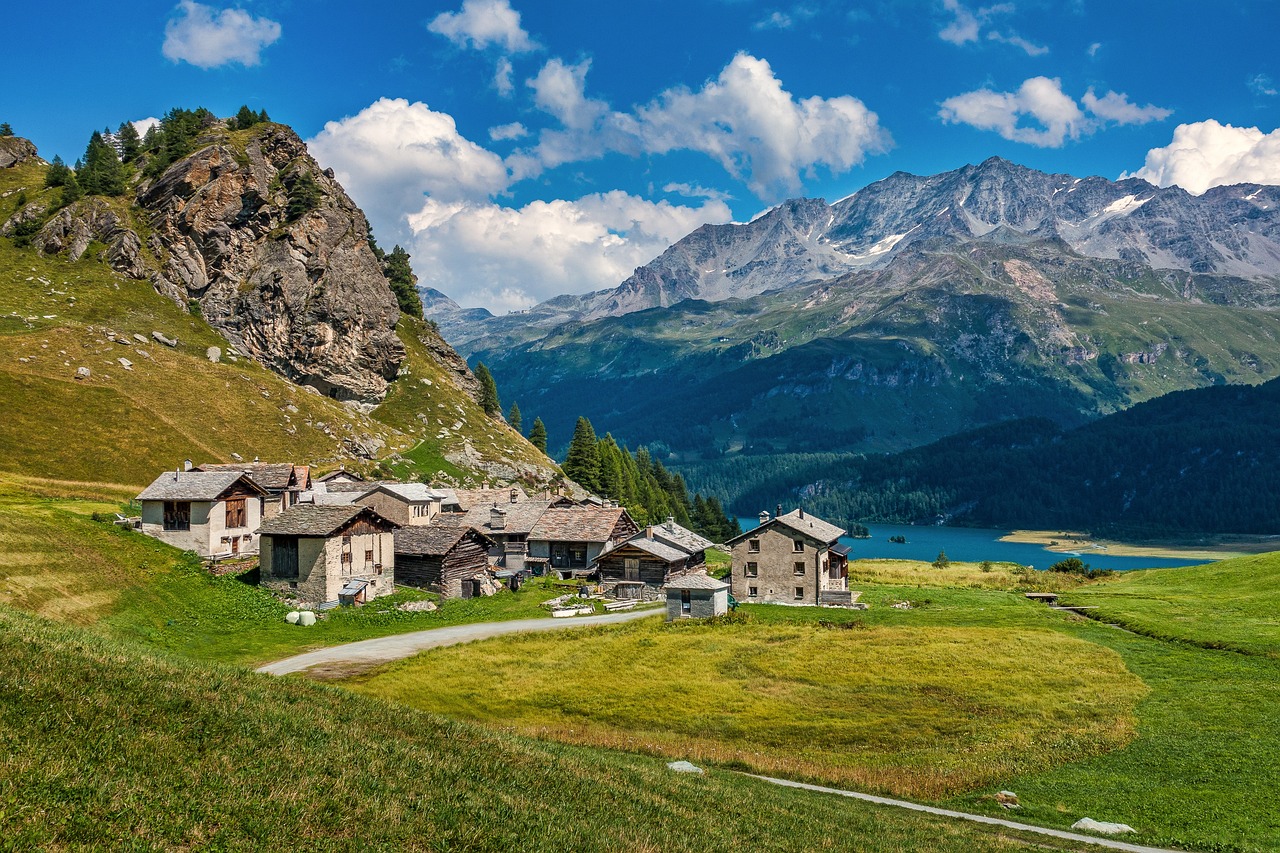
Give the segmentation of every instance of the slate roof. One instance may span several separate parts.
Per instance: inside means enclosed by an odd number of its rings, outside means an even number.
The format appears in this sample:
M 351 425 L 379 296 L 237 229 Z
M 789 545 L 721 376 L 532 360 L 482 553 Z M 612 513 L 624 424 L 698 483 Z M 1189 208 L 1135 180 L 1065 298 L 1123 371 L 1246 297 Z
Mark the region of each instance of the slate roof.
M 672 519 L 661 524 L 652 526 L 652 533 L 653 539 L 662 541 L 669 545 L 682 550 L 690 554 L 705 550 L 715 544 L 710 541 L 688 529 L 676 523 Z M 644 530 L 640 535 L 644 536 Z
M 290 463 L 246 463 L 214 464 L 199 465 L 195 470 L 208 472 L 217 471 L 235 471 L 247 474 L 260 486 L 270 492 L 279 493 L 288 489 L 294 477 L 294 466 Z
M 410 503 L 442 501 L 447 495 L 422 483 L 409 483 L 383 482 L 375 485 L 360 494 L 358 499 L 364 498 L 376 491 L 383 491 Z
M 597 562 L 616 551 L 629 546 L 639 549 L 669 563 L 675 562 L 687 559 L 691 555 L 687 551 L 673 547 L 666 543 L 646 538 L 642 535 L 617 544 L 598 555 Z
M 319 482 L 328 482 L 333 479 L 340 476 L 347 476 L 362 482 L 366 479 L 356 472 L 343 469 L 339 469 L 323 475 L 314 479 Z
M 353 492 L 313 492 L 311 495 L 311 502 L 316 505 L 333 506 L 350 506 L 354 504 L 359 493 Z
M 457 489 L 449 490 L 458 501 L 463 511 L 468 511 L 481 506 L 489 507 L 495 502 L 503 506 L 513 504 L 510 495 L 512 489 L 516 489 L 517 495 L 516 503 L 528 501 L 528 496 L 523 490 L 516 486 L 501 488 Z
M 772 525 L 776 525 L 804 535 L 828 545 L 834 543 L 847 533 L 844 529 L 820 519 L 809 513 L 802 514 L 802 510 L 798 509 L 789 513 L 773 518 L 766 522 L 727 541 L 725 545 L 733 545 L 753 536 Z
M 237 470 L 215 471 L 168 471 L 161 474 L 138 496 L 138 500 L 203 501 L 215 501 L 232 486 L 242 479 L 256 492 L 266 494 L 265 490 L 254 481 Z
M 715 590 L 728 589 L 730 585 L 725 582 L 715 579 L 704 573 L 696 573 L 678 577 L 664 584 L 667 590 Z
M 546 509 L 529 533 L 529 540 L 584 542 L 607 542 L 622 517 L 627 514 L 625 509 L 619 507 L 605 508 L 590 506 L 554 507 Z
M 328 536 L 343 527 L 363 513 L 368 513 L 371 521 L 379 521 L 393 528 L 398 526 L 385 519 L 370 508 L 358 505 L 340 506 L 328 506 L 309 504 L 298 504 L 274 517 L 263 522 L 259 530 L 259 534 L 270 535 L 322 536 Z
M 473 528 L 458 524 L 433 525 L 404 527 L 395 532 L 394 543 L 394 553 L 418 556 L 444 556 L 462 540 Z M 489 538 L 476 531 L 487 543 Z
M 529 534 L 545 513 L 549 511 L 550 501 L 540 500 L 526 500 L 514 504 L 508 503 L 499 503 L 497 507 L 505 512 L 505 527 L 500 530 L 493 529 L 490 523 L 492 504 L 476 506 L 462 516 L 466 524 L 488 535 L 503 534 Z

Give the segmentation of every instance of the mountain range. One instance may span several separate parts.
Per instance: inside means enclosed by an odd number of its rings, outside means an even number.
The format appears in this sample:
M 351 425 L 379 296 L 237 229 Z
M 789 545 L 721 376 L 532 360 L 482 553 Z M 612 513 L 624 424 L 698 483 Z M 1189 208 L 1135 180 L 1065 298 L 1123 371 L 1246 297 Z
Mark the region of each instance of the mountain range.
M 712 458 L 728 453 L 904 449 L 971 427 L 1015 417 L 1045 416 L 1068 427 L 1170 391 L 1214 384 L 1264 381 L 1280 371 L 1280 187 L 1253 185 L 1221 186 L 1199 196 L 1133 179 L 1115 181 L 1047 174 L 994 158 L 929 178 L 897 173 L 833 204 L 811 198 L 787 201 L 749 223 L 701 226 L 612 290 L 553 299 L 527 311 L 499 317 L 460 308 L 438 292 L 423 300 L 447 339 L 474 360 L 483 360 L 524 412 L 543 416 L 555 439 L 567 435 L 577 413 L 628 442 L 663 446 L 679 458 Z

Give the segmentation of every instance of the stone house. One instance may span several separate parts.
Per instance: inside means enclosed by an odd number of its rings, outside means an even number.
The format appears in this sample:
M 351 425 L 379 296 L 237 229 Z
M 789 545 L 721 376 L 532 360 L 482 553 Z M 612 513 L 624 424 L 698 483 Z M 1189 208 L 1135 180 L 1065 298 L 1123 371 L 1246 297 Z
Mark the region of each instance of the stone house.
M 481 532 L 462 523 L 442 519 L 430 525 L 403 527 L 395 532 L 396 577 L 398 583 L 430 589 L 446 598 L 468 598 L 480 595 L 481 585 L 488 579 L 489 550 L 495 543 Z
M 705 549 L 713 546 L 710 541 L 676 523 L 670 516 L 664 524 L 647 527 L 630 538 L 617 543 L 603 551 L 596 560 L 595 566 L 605 590 L 619 598 L 660 598 L 659 588 L 678 575 L 705 570 Z
M 770 519 L 767 513 L 761 513 L 759 526 L 725 542 L 732 550 L 731 586 L 733 596 L 740 601 L 815 605 L 848 603 L 847 572 L 848 550 L 837 541 L 847 531 L 797 509 L 790 513 Z
M 256 460 L 252 463 L 208 463 L 195 467 L 195 471 L 237 471 L 248 475 L 253 481 L 267 492 L 269 497 L 263 503 L 263 519 L 272 518 L 298 503 L 303 492 L 310 491 L 313 487 L 309 466 L 297 466 L 290 463 L 261 463 Z
M 395 483 L 384 482 L 374 485 L 365 492 L 354 497 L 354 503 L 372 507 L 382 516 L 402 526 L 426 526 L 441 513 L 447 494 L 420 483 Z
M 589 506 L 549 506 L 540 516 L 527 536 L 528 550 L 527 562 L 543 564 L 564 579 L 587 574 L 590 568 L 604 551 L 636 535 L 640 530 L 625 508 L 614 506 L 599 507 Z
M 258 545 L 256 534 L 261 523 L 264 503 L 271 500 L 271 496 L 249 476 L 237 470 L 200 471 L 165 471 L 137 497 L 142 506 L 142 532 L 181 549 L 193 551 L 201 556 L 218 558 L 257 553 Z
M 358 505 L 342 506 L 323 506 L 300 504 L 263 523 L 260 529 L 260 584 L 272 589 L 295 592 L 302 602 L 317 604 L 343 599 L 357 603 L 393 593 L 395 577 L 394 531 L 398 525 L 380 516 L 373 508 Z
M 674 579 L 666 585 L 666 598 L 667 602 L 666 621 L 672 621 L 684 618 L 707 618 L 725 615 L 728 611 L 729 584 L 711 577 L 704 572 L 686 574 Z
M 327 485 L 333 483 L 361 483 L 365 482 L 365 478 L 356 472 L 348 471 L 344 468 L 336 470 L 315 478 L 315 482 L 317 485 L 322 483 Z
M 526 568 L 527 563 L 529 534 L 542 516 L 550 506 L 551 502 L 544 500 L 522 500 L 503 504 L 496 503 L 475 506 L 460 517 L 458 522 L 474 528 L 493 542 L 489 552 L 493 562 L 505 569 L 520 571 Z

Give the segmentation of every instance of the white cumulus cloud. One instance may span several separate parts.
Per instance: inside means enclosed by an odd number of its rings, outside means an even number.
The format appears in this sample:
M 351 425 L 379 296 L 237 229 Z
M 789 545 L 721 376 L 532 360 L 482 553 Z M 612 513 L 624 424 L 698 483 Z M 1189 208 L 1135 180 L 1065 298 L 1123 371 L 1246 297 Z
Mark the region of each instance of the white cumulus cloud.
M 160 123 L 160 119 L 156 117 L 148 117 L 143 119 L 131 121 L 131 123 L 140 136 L 144 136 L 153 127 L 157 127 Z
M 509 54 L 521 53 L 535 50 L 538 46 L 522 27 L 520 13 L 514 10 L 507 0 L 464 0 L 459 12 L 445 12 L 436 16 L 427 26 L 430 31 L 446 37 L 459 46 L 480 49 L 495 45 Z
M 519 208 L 479 202 L 444 202 L 429 198 L 422 209 L 408 218 L 413 234 L 407 245 L 422 283 L 447 293 L 464 307 L 483 306 L 497 312 L 524 309 L 557 294 L 586 292 L 616 286 L 637 267 L 653 259 L 671 243 L 705 222 L 727 222 L 732 216 L 724 203 L 710 200 L 697 208 L 649 201 L 618 190 L 570 200 L 536 201 Z
M 175 9 L 176 15 L 166 23 L 162 54 L 174 62 L 184 61 L 198 67 L 207 69 L 231 63 L 254 66 L 259 64 L 261 51 L 278 40 L 283 32 L 280 24 L 264 17 L 255 17 L 241 9 L 225 9 L 221 10 L 190 0 L 182 0 Z
M 979 129 L 995 131 L 1008 140 L 1044 147 L 1060 147 L 1066 142 L 1097 131 L 1107 124 L 1142 124 L 1167 118 L 1171 111 L 1153 105 L 1139 106 L 1130 102 L 1126 94 L 1110 91 L 1099 98 L 1091 88 L 1079 102 L 1063 92 L 1060 79 L 1039 76 L 1025 80 L 1016 92 L 1005 92 L 983 89 L 957 95 L 942 102 L 938 115 L 946 123 L 965 124 Z
M 1132 174 L 1127 173 L 1121 177 L 1140 177 L 1160 186 L 1176 185 L 1194 194 L 1200 194 L 1215 186 L 1242 183 L 1280 184 L 1280 128 L 1267 133 L 1255 127 L 1237 127 L 1211 120 L 1177 126 L 1170 145 L 1149 150 L 1143 167 Z
M 523 138 L 529 135 L 528 129 L 521 122 L 514 122 L 506 124 L 500 125 L 490 128 L 488 132 L 491 140 L 496 141 L 502 141 L 513 140 Z
M 645 105 L 625 113 L 612 110 L 607 102 L 585 96 L 585 79 L 590 63 L 568 65 L 558 59 L 550 60 L 528 84 L 534 90 L 536 106 L 556 118 L 563 128 L 543 130 L 536 147 L 514 154 L 507 162 L 517 176 L 526 177 L 559 164 L 601 157 L 608 152 L 662 154 L 677 150 L 699 151 L 713 158 L 730 174 L 745 181 L 757 196 L 773 200 L 800 189 L 802 176 L 822 166 L 837 174 L 862 162 L 869 153 L 881 153 L 893 145 L 889 134 L 880 127 L 877 115 L 852 96 L 797 98 L 784 88 L 767 61 L 740 52 L 719 74 L 696 91 L 684 87 L 670 88 Z
M 383 98 L 353 116 L 327 123 L 318 135 L 307 142 L 312 153 L 323 165 L 333 168 L 346 189 L 367 212 L 379 233 L 401 233 L 405 214 L 421 209 L 425 194 L 443 203 L 485 199 L 508 188 L 511 179 L 499 156 L 460 135 L 452 116 L 431 110 L 425 103 Z
M 1043 55 L 1050 50 L 1045 46 L 1035 44 L 1012 30 L 998 30 L 990 28 L 991 22 L 999 16 L 1011 14 L 1017 10 L 1013 3 L 1002 3 L 971 9 L 957 0 L 943 0 L 943 7 L 952 17 L 938 33 L 941 39 L 957 46 L 978 42 L 982 39 L 1014 46 L 1031 56 Z

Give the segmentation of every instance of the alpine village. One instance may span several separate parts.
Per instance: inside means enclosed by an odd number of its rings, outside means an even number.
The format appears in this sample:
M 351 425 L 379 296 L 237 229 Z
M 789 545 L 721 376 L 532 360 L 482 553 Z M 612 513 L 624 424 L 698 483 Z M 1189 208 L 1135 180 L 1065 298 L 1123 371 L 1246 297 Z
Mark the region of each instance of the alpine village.
M 87 75 L 133 95 L 0 102 L 0 848 L 8 850 L 855 851 L 1280 851 L 1280 133 L 1191 118 L 1157 79 L 1150 100 L 1118 92 L 1120 41 L 1080 45 L 1097 76 L 998 81 L 910 112 L 891 102 L 960 86 L 945 64 L 887 86 L 807 81 L 798 69 L 895 49 L 839 28 L 883 26 L 893 44 L 927 36 L 927 53 L 1011 62 L 1071 65 L 1061 45 L 1087 21 L 1131 21 L 1131 10 L 933 3 L 837 15 L 829 4 L 770 8 L 752 0 L 668 10 L 717 51 L 742 38 L 709 72 L 688 34 L 657 35 L 656 11 L 477 0 L 378 11 L 416 21 L 368 57 L 365 13 L 349 11 L 352 60 L 339 72 L 289 65 L 317 31 L 286 4 L 207 5 L 183 0 L 150 36 L 103 25 L 149 58 L 156 95 L 103 57 Z M 667 80 L 616 69 L 602 40 L 570 62 L 565 17 L 582 13 L 627 56 L 669 66 Z M 1059 171 L 1104 141 L 1152 150 L 1116 179 Z M 363 107 L 369 80 L 407 80 L 410 68 L 440 88 Z M 1262 57 L 1248 87 L 1263 112 L 1277 99 Z M 1280 23 L 1265 4 L 1246 4 L 1254 33 Z M 943 165 L 922 176 L 884 166 L 894 159 Z

